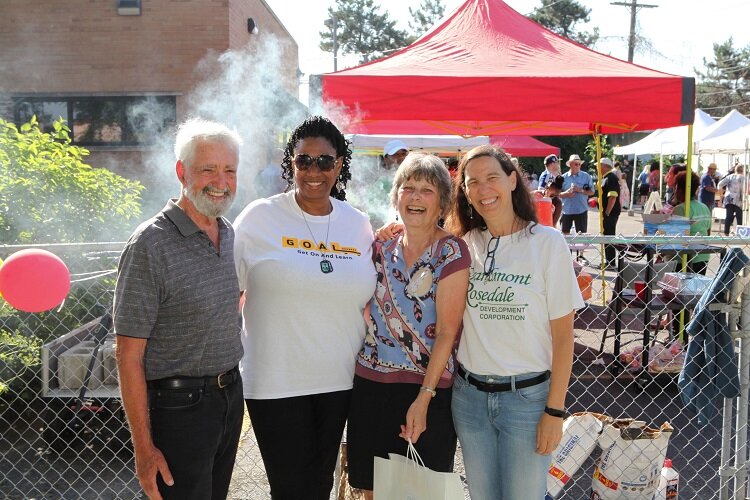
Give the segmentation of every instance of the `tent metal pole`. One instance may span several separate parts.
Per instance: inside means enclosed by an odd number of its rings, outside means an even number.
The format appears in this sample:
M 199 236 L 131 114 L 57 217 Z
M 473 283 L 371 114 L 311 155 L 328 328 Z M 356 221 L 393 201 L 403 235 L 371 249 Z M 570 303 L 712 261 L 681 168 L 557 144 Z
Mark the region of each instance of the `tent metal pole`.
M 604 209 L 602 193 L 601 150 L 601 139 L 599 131 L 599 126 L 597 125 L 594 131 L 594 138 L 596 149 L 597 192 L 599 196 L 597 196 L 599 212 L 599 226 L 600 234 L 603 234 L 603 211 Z M 605 266 L 606 259 L 601 257 L 600 262 L 602 289 L 602 306 L 606 306 L 606 293 Z M 604 244 L 600 244 L 600 255 L 603 257 L 605 254 Z

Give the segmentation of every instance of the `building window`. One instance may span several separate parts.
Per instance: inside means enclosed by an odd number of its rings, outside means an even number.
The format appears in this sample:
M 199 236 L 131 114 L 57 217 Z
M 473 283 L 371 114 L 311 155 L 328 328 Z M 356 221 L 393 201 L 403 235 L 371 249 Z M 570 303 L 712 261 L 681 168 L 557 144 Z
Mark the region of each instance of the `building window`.
M 85 146 L 133 146 L 153 144 L 158 137 L 174 125 L 176 120 L 176 96 L 113 96 L 111 97 L 80 97 L 48 98 L 40 97 L 16 98 L 14 104 L 14 117 L 17 124 L 26 123 L 35 114 L 41 129 L 46 132 L 53 130 L 52 123 L 61 117 L 66 121 L 71 129 L 73 143 Z

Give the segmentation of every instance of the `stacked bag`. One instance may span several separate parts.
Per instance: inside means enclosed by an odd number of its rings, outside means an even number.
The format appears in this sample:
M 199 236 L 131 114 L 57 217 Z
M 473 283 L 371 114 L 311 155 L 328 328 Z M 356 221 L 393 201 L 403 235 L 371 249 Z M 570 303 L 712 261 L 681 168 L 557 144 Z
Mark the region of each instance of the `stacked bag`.
M 591 500 L 637 499 L 651 500 L 655 494 L 673 428 L 666 422 L 658 429 L 648 428 L 644 422 L 631 419 L 614 419 L 605 415 L 589 412 L 580 412 L 567 417 L 563 425 L 563 437 L 560 444 L 553 454 L 553 458 L 547 478 L 547 499 L 557 498 L 580 467 L 598 445 L 602 452 L 597 460 L 592 480 Z

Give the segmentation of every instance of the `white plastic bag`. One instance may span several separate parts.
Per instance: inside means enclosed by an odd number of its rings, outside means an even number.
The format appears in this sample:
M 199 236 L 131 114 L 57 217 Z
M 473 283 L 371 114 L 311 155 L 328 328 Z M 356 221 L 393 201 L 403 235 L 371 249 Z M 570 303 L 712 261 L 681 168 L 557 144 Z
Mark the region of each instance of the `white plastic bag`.
M 585 412 L 570 415 L 563 424 L 563 436 L 559 445 L 552 455 L 553 459 L 547 475 L 547 490 L 548 498 L 556 498 L 575 473 L 594 450 L 605 422 L 611 422 L 611 418 L 601 414 Z
M 436 472 L 426 467 L 410 441 L 407 450 L 407 458 L 397 454 L 389 454 L 389 459 L 375 457 L 374 470 L 374 500 L 464 500 L 464 493 L 459 474 L 453 473 Z
M 658 429 L 647 428 L 644 423 L 630 420 L 619 420 L 604 425 L 603 431 L 598 442 L 603 452 L 597 461 L 593 476 L 591 500 L 632 499 L 652 500 L 657 487 L 668 444 L 673 428 L 666 422 Z

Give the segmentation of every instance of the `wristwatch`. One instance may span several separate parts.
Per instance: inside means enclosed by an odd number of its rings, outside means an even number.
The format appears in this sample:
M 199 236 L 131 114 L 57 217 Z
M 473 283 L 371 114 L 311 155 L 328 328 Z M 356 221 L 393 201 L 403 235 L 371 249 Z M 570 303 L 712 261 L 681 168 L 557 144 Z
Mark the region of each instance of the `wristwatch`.
M 554 417 L 565 419 L 570 415 L 567 411 L 548 407 L 549 406 L 545 406 L 544 411 L 547 414 Z

